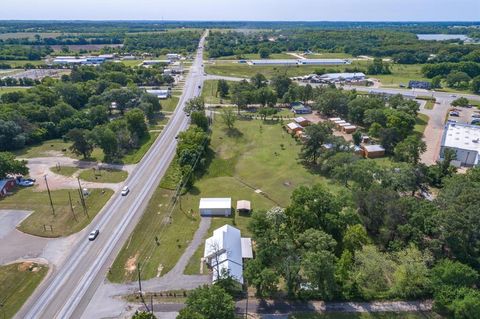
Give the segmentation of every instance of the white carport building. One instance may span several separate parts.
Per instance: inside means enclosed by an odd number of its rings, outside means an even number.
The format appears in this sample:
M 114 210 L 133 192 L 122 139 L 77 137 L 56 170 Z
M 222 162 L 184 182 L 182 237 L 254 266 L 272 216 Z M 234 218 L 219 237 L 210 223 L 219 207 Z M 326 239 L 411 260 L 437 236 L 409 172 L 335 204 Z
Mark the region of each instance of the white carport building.
M 240 230 L 229 225 L 225 225 L 213 231 L 213 236 L 207 239 L 205 243 L 204 258 L 206 262 L 212 269 L 212 281 L 215 282 L 224 274 L 228 274 L 240 283 L 243 284 L 243 258 L 253 258 L 252 247 L 250 238 L 241 238 L 241 234 Z
M 232 202 L 231 198 L 200 198 L 199 211 L 201 216 L 231 216 Z

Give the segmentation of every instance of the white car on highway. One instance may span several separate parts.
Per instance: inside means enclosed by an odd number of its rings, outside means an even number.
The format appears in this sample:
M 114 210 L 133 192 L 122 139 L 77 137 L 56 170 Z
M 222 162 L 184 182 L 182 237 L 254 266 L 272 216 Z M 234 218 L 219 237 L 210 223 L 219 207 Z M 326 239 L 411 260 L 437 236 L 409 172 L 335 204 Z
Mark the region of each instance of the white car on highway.
M 123 196 L 125 196 L 129 193 L 129 189 L 128 186 L 124 186 L 121 192 L 122 197 Z
M 99 230 L 97 229 L 91 232 L 90 233 L 88 237 L 89 241 L 91 241 L 95 240 L 99 233 Z

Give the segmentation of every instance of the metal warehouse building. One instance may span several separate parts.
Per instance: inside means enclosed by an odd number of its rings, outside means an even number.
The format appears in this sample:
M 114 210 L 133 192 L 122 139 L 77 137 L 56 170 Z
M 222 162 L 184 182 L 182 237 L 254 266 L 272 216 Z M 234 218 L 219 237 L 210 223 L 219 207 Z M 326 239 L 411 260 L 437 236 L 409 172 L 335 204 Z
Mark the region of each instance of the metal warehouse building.
M 350 61 L 343 59 L 301 59 L 297 62 L 301 65 L 343 65 L 350 64 Z
M 201 198 L 199 206 L 200 216 L 230 216 L 232 207 L 231 198 Z
M 441 143 L 440 155 L 440 159 L 444 159 L 445 149 L 449 148 L 455 151 L 456 157 L 454 164 L 461 166 L 475 166 L 479 165 L 480 141 L 480 127 L 475 125 L 463 124 L 448 122 L 445 126 Z

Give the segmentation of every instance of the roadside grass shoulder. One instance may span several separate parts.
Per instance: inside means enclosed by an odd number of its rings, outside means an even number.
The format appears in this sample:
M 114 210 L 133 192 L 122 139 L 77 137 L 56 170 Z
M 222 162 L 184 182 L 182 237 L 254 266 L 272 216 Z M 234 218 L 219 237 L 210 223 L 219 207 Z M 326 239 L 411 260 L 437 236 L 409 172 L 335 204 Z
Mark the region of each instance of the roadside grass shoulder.
M 5 318 L 13 318 L 15 314 L 29 297 L 40 283 L 47 273 L 48 269 L 48 266 L 27 262 L 0 266 L 0 301 L 2 305 L 0 309 L 4 314 Z
M 226 103 L 230 103 L 230 97 L 228 96 L 225 98 L 220 98 L 217 93 L 217 90 L 218 80 L 206 80 L 208 81 L 204 81 L 204 83 L 201 96 L 204 98 L 205 103 L 210 104 L 215 104 Z M 229 81 L 228 83 L 230 84 L 233 82 Z
M 125 164 L 135 164 L 139 162 L 147 152 L 155 141 L 158 136 L 159 136 L 160 132 L 151 132 L 147 137 L 143 138 L 140 142 L 140 147 L 126 154 L 121 158 L 121 162 Z
M 416 119 L 416 123 L 414 128 L 414 132 L 422 137 L 429 120 L 429 118 L 427 115 L 423 114 L 418 114 L 417 118 Z
M 128 175 L 128 172 L 122 170 L 112 169 L 87 169 L 82 171 L 79 175 L 80 179 L 86 181 L 90 182 L 105 183 L 119 183 L 127 179 Z
M 162 111 L 171 112 L 173 112 L 177 106 L 177 105 L 179 101 L 179 96 L 175 96 L 175 95 L 165 100 L 160 101 L 162 107 Z
M 390 64 L 391 74 L 381 75 L 372 75 L 371 77 L 377 79 L 381 81 L 383 87 L 398 87 L 401 85 L 408 85 L 409 80 L 426 81 L 430 81 L 430 79 L 424 77 L 421 71 L 422 65 L 418 64 L 405 65 L 401 64 Z
M 90 194 L 85 198 L 88 216 L 83 211 L 80 201 L 79 191 L 75 189 L 69 190 L 55 190 L 51 191 L 52 200 L 55 211 L 55 215 L 53 215 L 47 191 L 39 192 L 32 188 L 22 188 L 15 191 L 13 195 L 4 198 L 0 200 L 0 209 L 8 209 L 29 210 L 34 212 L 18 226 L 19 230 L 32 235 L 43 237 L 57 237 L 66 236 L 78 232 L 88 225 L 91 221 L 103 207 L 113 194 L 113 191 L 109 189 L 90 189 Z M 69 191 L 71 195 L 75 216 L 75 218 L 70 207 L 68 195 Z

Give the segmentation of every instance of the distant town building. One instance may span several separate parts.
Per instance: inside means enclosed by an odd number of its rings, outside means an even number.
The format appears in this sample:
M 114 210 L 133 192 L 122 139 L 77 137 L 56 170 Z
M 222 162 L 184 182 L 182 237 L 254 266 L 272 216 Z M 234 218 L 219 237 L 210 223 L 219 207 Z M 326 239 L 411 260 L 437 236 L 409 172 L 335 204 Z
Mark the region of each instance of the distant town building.
M 431 89 L 431 84 L 430 82 L 422 81 L 418 81 L 410 80 L 408 84 L 408 88 L 424 89 L 429 90 Z
M 284 60 L 278 59 L 267 59 L 263 60 L 249 60 L 248 64 L 256 66 L 270 66 L 274 65 L 285 66 L 293 66 L 298 65 L 298 61 L 294 59 L 282 59 Z
M 102 57 L 96 56 L 79 57 L 69 56 L 58 56 L 53 60 L 53 64 L 60 65 L 77 65 L 75 64 L 82 65 L 92 65 L 104 63 L 107 59 Z
M 169 53 L 166 55 L 167 59 L 174 61 L 172 60 L 180 60 L 182 58 L 181 54 L 173 53 Z
M 145 60 L 141 63 L 145 66 L 158 65 L 164 64 L 162 65 L 167 65 L 171 63 L 171 60 Z
M 480 161 L 479 157 L 480 149 L 480 126 L 448 122 L 445 126 L 441 142 L 440 154 L 439 155 L 440 159 L 444 160 L 445 149 L 450 149 L 454 151 L 456 155 L 456 158 L 453 164 L 457 166 L 478 166 Z
M 352 63 L 348 60 L 342 59 L 299 59 L 297 64 L 304 65 L 344 65 Z
M 301 103 L 297 102 L 291 104 L 291 109 L 293 113 L 298 114 L 311 114 L 312 112 L 311 108 Z

